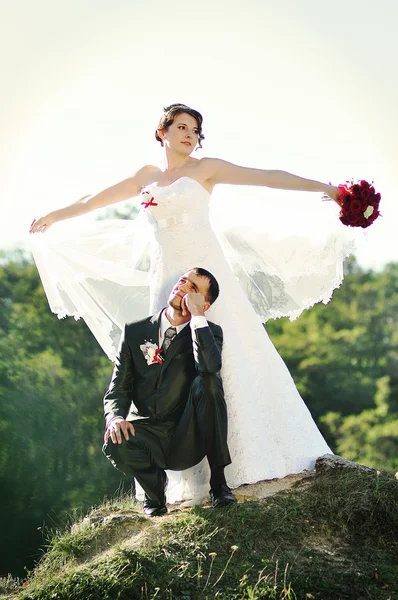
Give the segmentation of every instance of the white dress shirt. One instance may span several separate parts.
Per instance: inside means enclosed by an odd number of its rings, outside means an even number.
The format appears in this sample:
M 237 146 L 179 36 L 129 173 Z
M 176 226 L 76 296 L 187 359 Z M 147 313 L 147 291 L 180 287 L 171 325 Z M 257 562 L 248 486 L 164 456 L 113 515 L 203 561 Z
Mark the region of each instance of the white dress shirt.
M 192 316 L 191 320 L 181 325 L 175 326 L 170 323 L 167 317 L 165 308 L 161 315 L 161 320 L 159 330 L 159 348 L 161 348 L 164 339 L 164 335 L 166 331 L 169 327 L 175 327 L 178 335 L 183 328 L 189 323 L 192 331 L 196 329 L 208 326 L 208 323 L 206 317 L 198 315 L 199 316 Z

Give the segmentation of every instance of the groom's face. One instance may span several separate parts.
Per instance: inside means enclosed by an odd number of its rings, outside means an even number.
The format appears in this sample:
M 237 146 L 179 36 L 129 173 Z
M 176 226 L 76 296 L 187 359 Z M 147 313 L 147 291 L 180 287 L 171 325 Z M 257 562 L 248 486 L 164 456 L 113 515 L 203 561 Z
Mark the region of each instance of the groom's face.
M 193 271 L 189 271 L 181 276 L 175 285 L 174 285 L 168 300 L 169 305 L 176 310 L 181 310 L 183 297 L 190 292 L 199 293 L 206 299 L 209 288 L 209 281 L 207 277 L 198 275 Z

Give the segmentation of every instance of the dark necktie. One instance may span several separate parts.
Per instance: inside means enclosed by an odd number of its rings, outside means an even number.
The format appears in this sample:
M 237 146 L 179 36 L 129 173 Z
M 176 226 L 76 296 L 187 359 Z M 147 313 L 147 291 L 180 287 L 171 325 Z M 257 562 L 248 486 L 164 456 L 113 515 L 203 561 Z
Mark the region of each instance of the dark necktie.
M 171 326 L 165 331 L 164 338 L 162 346 L 162 350 L 164 356 L 165 355 L 172 341 L 177 334 L 176 328 Z

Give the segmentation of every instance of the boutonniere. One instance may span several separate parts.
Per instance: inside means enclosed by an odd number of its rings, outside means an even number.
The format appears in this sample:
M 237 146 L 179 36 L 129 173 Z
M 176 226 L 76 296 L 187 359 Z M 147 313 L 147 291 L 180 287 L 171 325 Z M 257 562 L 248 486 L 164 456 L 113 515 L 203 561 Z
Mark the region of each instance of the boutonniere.
M 148 190 L 143 190 L 145 191 L 140 192 L 144 199 L 141 203 L 142 206 L 143 204 L 145 209 L 146 209 L 150 206 L 156 206 L 159 204 L 154 202 L 154 198 Z
M 163 362 L 163 358 L 161 355 L 162 350 L 158 348 L 157 344 L 151 342 L 145 341 L 145 343 L 139 346 L 140 348 L 148 365 L 156 364 L 156 363 L 160 364 Z

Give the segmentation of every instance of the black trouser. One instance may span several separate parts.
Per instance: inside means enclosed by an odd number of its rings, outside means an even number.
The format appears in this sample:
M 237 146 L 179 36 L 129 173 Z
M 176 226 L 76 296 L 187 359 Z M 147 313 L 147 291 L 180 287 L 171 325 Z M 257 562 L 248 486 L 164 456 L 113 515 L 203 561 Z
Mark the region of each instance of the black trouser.
M 150 499 L 161 504 L 165 502 L 164 495 L 165 469 L 183 470 L 198 464 L 206 455 L 211 467 L 223 467 L 231 463 L 227 442 L 227 411 L 221 378 L 217 375 L 196 376 L 193 382 L 183 414 L 177 423 L 154 421 L 145 419 L 133 421 L 135 436 L 130 435 L 127 441 L 122 437 L 122 444 L 115 444 L 109 439 L 103 450 L 105 454 L 115 467 L 125 474 L 134 476 Z

